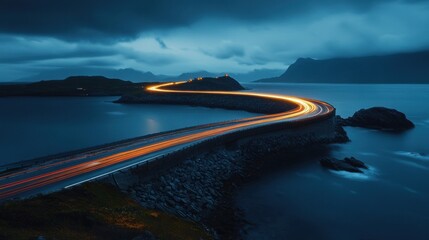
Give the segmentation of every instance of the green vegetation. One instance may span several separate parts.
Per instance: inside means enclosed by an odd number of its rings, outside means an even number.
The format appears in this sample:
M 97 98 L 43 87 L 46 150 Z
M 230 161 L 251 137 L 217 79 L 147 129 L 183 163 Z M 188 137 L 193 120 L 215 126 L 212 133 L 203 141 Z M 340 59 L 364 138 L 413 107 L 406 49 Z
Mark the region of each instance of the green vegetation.
M 94 182 L 70 189 L 21 201 L 9 201 L 0 206 L 0 239 L 34 239 L 38 236 L 43 236 L 47 239 L 131 239 L 135 237 L 150 233 L 160 239 L 212 239 L 209 235 L 198 225 L 158 211 L 143 208 L 134 201 L 109 184 Z

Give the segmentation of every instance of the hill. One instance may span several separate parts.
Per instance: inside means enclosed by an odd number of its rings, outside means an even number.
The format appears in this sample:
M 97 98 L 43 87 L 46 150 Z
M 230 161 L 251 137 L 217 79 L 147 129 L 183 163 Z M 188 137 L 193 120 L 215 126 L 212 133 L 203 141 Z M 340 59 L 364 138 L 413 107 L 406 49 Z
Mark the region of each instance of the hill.
M 15 80 L 16 83 L 23 82 L 35 82 L 43 80 L 54 80 L 67 78 L 69 76 L 104 76 L 108 78 L 120 79 L 135 82 L 156 82 L 179 81 L 192 79 L 200 77 L 214 77 L 224 75 L 226 73 L 216 73 L 205 71 L 188 72 L 175 76 L 153 74 L 151 71 L 147 72 L 136 70 L 131 68 L 117 69 L 102 68 L 82 67 L 69 67 L 65 68 L 61 68 L 52 70 L 45 70 L 35 75 Z M 272 77 L 280 75 L 283 71 L 278 69 L 256 69 L 246 73 L 230 73 L 230 75 L 239 81 L 245 82 L 248 81 L 253 81 L 258 79 Z
M 182 90 L 190 90 L 213 91 L 231 91 L 244 90 L 244 88 L 234 79 L 226 75 L 227 76 L 217 77 L 215 78 L 211 77 L 199 78 L 191 80 L 184 84 L 174 85 L 169 87 L 169 89 Z
M 257 69 L 244 73 L 228 73 L 229 75 L 235 79 L 240 82 L 250 82 L 258 79 L 272 77 L 277 76 L 283 72 L 283 70 L 277 69 Z M 162 81 L 179 81 L 192 79 L 200 77 L 212 77 L 221 76 L 227 74 L 226 72 L 216 73 L 204 71 L 196 71 L 198 72 L 193 72 L 183 73 L 177 76 L 165 77 L 167 78 L 162 79 Z
M 301 58 L 291 65 L 283 75 L 273 78 L 260 79 L 258 82 L 273 82 L 296 83 L 429 83 L 429 51 L 423 51 L 419 52 L 394 54 L 390 55 L 347 58 L 338 58 L 323 60 L 316 60 L 309 58 Z
M 63 80 L 51 80 L 25 84 L 4 85 L 0 85 L 0 96 L 120 96 L 124 94 L 132 93 L 140 90 L 149 83 L 135 83 L 118 79 L 112 79 L 100 76 L 72 76 L 74 77 L 69 77 Z
M 16 80 L 16 82 L 34 82 L 42 80 L 50 80 L 63 79 L 69 76 L 104 76 L 110 78 L 121 79 L 134 82 L 152 82 L 159 81 L 163 80 L 166 76 L 160 75 L 156 75 L 151 72 L 145 72 L 136 70 L 131 68 L 117 69 L 100 68 L 82 67 L 70 67 L 66 68 L 62 68 L 51 70 L 42 71 L 38 74 L 24 78 Z

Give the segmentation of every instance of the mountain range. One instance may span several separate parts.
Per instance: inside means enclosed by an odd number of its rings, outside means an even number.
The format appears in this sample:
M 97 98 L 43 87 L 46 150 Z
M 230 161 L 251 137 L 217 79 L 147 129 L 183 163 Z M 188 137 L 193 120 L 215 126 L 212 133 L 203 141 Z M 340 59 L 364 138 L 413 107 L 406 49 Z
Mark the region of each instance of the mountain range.
M 423 51 L 407 53 L 402 53 L 379 56 L 372 56 L 348 58 L 336 58 L 321 60 L 317 60 L 310 58 L 298 58 L 295 63 L 291 64 L 285 72 L 278 77 L 257 80 L 257 82 L 301 83 L 429 83 L 429 50 Z
M 193 79 L 199 77 L 211 77 L 222 76 L 228 73 L 224 72 L 216 73 L 204 71 L 188 72 L 176 76 L 168 75 L 156 75 L 149 71 L 147 72 L 136 70 L 131 68 L 119 69 L 100 68 L 78 67 L 80 68 L 75 67 L 71 68 L 63 68 L 51 70 L 47 70 L 35 75 L 15 80 L 15 82 L 35 82 L 43 80 L 50 80 L 63 79 L 72 76 L 104 76 L 108 78 L 112 78 L 135 82 L 148 82 L 171 81 L 175 81 Z M 239 81 L 246 82 L 253 81 L 258 79 L 277 76 L 281 74 L 284 71 L 280 69 L 257 69 L 246 73 L 230 73 L 228 74 Z

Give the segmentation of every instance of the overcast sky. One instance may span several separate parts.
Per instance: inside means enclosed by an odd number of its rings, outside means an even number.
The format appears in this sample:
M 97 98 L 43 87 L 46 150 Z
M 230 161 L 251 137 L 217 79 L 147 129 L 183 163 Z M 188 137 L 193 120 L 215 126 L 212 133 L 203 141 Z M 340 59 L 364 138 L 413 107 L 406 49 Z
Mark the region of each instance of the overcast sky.
M 245 72 L 255 69 L 284 69 L 299 57 L 325 58 L 369 55 L 429 49 L 429 0 L 264 0 L 216 0 L 211 1 L 197 0 L 76 0 L 70 1 L 48 0 L 0 0 L 0 81 L 11 80 L 31 75 L 45 70 L 67 67 L 83 67 L 130 68 L 162 74 L 174 74 L 199 70 L 218 72 Z

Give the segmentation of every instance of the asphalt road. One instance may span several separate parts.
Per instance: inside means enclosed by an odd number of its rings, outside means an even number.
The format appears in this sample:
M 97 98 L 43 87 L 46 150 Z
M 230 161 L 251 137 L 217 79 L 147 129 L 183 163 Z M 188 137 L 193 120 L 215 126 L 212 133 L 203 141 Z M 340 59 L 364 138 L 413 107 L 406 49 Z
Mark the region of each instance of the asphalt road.
M 285 112 L 254 117 L 197 126 L 139 139 L 131 143 L 111 147 L 63 158 L 51 160 L 47 162 L 16 170 L 0 173 L 0 200 L 30 196 L 39 193 L 45 193 L 76 185 L 139 164 L 143 164 L 156 158 L 183 148 L 220 135 L 249 128 L 254 128 L 280 122 L 302 121 L 332 113 L 335 109 L 330 105 L 321 101 L 281 95 L 247 92 L 215 91 L 193 91 L 171 90 L 167 86 L 186 83 L 183 82 L 161 84 L 149 87 L 147 91 L 167 92 L 172 94 L 176 93 L 230 95 L 242 95 L 279 100 L 297 107 Z

